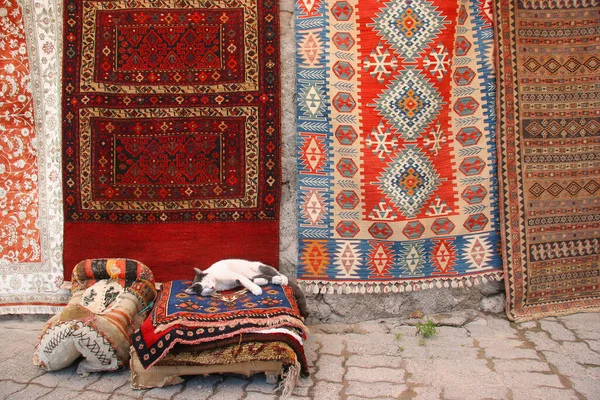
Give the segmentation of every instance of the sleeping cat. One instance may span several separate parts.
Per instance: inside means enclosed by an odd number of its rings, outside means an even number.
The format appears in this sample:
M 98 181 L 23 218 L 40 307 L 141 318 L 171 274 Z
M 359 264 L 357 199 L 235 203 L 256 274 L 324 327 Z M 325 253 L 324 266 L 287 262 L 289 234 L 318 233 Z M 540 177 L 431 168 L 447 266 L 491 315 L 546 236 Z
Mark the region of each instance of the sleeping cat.
M 296 299 L 302 316 L 306 318 L 308 315 L 306 300 L 302 291 L 297 285 L 289 282 L 287 277 L 281 274 L 274 268 L 258 262 L 236 259 L 227 259 L 216 262 L 204 271 L 194 268 L 196 274 L 193 282 L 185 292 L 189 294 L 195 294 L 203 296 L 210 296 L 219 291 L 229 290 L 241 285 L 246 288 L 255 295 L 263 294 L 260 287 L 270 283 L 280 285 L 290 285 L 294 290 Z

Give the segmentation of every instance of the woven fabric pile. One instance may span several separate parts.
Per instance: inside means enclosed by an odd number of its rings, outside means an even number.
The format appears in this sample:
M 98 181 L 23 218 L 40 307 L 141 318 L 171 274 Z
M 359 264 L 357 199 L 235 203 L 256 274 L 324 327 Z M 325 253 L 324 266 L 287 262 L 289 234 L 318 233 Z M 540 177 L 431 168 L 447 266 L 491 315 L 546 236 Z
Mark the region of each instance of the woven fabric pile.
M 249 362 L 280 361 L 286 370 L 281 386 L 285 395 L 291 392 L 301 374 L 308 375 L 308 369 L 303 346 L 308 331 L 300 314 L 292 286 L 263 285 L 263 294 L 256 296 L 244 289 L 221 292 L 208 298 L 184 292 L 192 282 L 178 279 L 165 284 L 158 296 L 152 312 L 133 336 L 133 348 L 142 367 L 149 371 L 158 366 L 201 366 L 232 365 Z M 132 374 L 137 373 L 132 362 Z M 177 373 L 184 375 L 181 369 Z

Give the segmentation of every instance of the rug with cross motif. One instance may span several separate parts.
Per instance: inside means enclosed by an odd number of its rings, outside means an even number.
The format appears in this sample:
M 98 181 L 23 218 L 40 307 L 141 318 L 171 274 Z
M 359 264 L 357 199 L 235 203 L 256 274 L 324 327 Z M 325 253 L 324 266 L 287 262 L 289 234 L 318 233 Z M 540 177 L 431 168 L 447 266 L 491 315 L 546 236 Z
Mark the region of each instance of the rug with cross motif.
M 493 33 L 491 3 L 485 0 L 424 0 L 402 1 L 354 0 L 297 0 L 295 12 L 297 47 L 297 105 L 299 237 L 298 278 L 308 291 L 350 293 L 417 290 L 432 287 L 459 287 L 501 277 L 499 242 L 495 133 L 495 76 L 493 66 Z

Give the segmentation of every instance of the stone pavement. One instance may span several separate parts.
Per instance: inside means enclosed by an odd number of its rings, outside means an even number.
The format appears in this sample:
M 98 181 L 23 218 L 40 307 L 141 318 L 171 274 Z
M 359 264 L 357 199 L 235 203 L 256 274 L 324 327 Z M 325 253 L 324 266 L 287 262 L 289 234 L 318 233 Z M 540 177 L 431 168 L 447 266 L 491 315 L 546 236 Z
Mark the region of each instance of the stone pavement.
M 544 399 L 600 399 L 600 314 L 586 313 L 519 324 L 510 323 L 503 315 L 486 315 L 475 312 L 462 312 L 431 316 L 438 325 L 436 337 L 424 339 L 416 335 L 415 320 L 386 319 L 352 324 L 313 325 L 306 349 L 312 376 L 301 381 L 292 399 L 412 399 Z M 32 364 L 33 348 L 44 321 L 40 316 L 2 316 L 0 323 L 0 399 L 124 399 L 225 399 L 277 399 L 272 385 L 267 384 L 263 375 L 248 378 L 231 376 L 190 377 L 182 384 L 166 388 L 138 391 L 130 389 L 129 370 L 107 373 L 96 373 L 83 378 L 75 374 L 75 366 L 58 372 L 46 372 Z

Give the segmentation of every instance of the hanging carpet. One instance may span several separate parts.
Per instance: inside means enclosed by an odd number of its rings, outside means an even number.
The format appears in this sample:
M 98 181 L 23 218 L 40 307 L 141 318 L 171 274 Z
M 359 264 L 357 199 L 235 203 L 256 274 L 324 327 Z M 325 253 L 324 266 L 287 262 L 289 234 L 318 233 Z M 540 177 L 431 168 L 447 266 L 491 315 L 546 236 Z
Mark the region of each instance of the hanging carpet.
M 500 186 L 502 205 L 504 268 L 506 272 L 507 312 L 510 319 L 521 321 L 552 315 L 567 314 L 582 311 L 600 311 L 600 99 L 597 92 L 600 79 L 600 53 L 599 49 L 600 7 L 593 1 L 501 0 L 496 3 L 497 16 L 498 60 L 499 119 L 498 144 L 503 150 L 499 156 Z
M 500 279 L 495 133 L 495 79 L 493 65 L 493 32 L 490 4 L 483 0 L 447 0 L 381 1 L 372 0 L 318 1 L 297 0 L 296 7 L 299 196 L 299 279 L 309 291 L 350 293 L 416 290 L 433 287 L 460 287 L 490 279 Z
M 60 62 L 59 52 L 60 24 L 47 16 L 56 14 L 58 6 L 54 0 L 30 1 L 19 2 L 0 0 L 0 113 L 2 120 L 0 124 L 0 314 L 44 313 L 52 314 L 60 310 L 68 301 L 70 293 L 61 289 L 63 275 L 61 254 L 62 234 L 62 214 L 60 178 Z
M 64 243 L 65 278 L 80 259 L 122 256 L 139 260 L 151 268 L 158 282 L 189 277 L 194 266 L 205 268 L 223 257 L 255 259 L 276 266 L 278 262 L 278 225 L 280 181 L 280 160 L 278 3 L 266 0 L 102 1 L 67 0 L 64 9 L 63 132 L 63 165 L 65 216 Z

